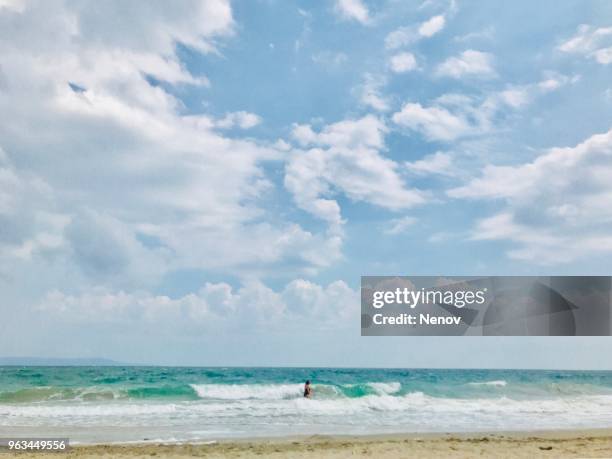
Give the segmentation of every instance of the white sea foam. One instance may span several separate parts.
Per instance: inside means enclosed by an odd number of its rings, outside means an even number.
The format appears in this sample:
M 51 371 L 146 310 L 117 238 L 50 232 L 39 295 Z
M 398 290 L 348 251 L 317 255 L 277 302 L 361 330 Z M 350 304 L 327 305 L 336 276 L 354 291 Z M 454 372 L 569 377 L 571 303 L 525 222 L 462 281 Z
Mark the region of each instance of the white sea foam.
M 432 414 L 449 415 L 459 414 L 467 416 L 476 414 L 499 415 L 515 415 L 528 416 L 532 415 L 555 414 L 573 416 L 579 411 L 585 419 L 590 415 L 604 416 L 612 422 L 612 396 L 606 395 L 569 397 L 534 400 L 517 400 L 506 397 L 492 398 L 446 398 L 429 396 L 418 391 L 401 396 L 383 395 L 370 395 L 354 398 L 318 399 L 306 399 L 302 397 L 284 400 L 249 399 L 167 403 L 130 403 L 114 401 L 102 403 L 14 404 L 0 405 L 0 424 L 9 425 L 18 418 L 64 418 L 68 419 L 91 418 L 102 423 L 104 418 L 141 416 L 145 417 L 158 416 L 197 417 L 202 416 L 228 419 L 247 415 L 252 418 L 273 418 L 308 415 L 321 416 L 341 416 L 374 413 L 403 413 L 425 417 Z
M 199 397 L 203 399 L 222 400 L 283 400 L 303 397 L 303 384 L 192 384 L 191 386 L 196 392 Z M 314 390 L 318 398 L 328 399 L 332 398 L 345 398 L 342 391 L 342 387 L 347 388 L 351 388 L 358 385 L 349 384 L 342 386 L 338 386 L 322 384 L 314 385 Z M 395 394 L 401 390 L 401 384 L 398 382 L 370 382 L 362 384 L 371 388 L 376 394 L 381 395 Z
M 0 419 L 4 416 L 9 417 L 46 417 L 44 418 L 97 417 L 127 416 L 134 415 L 156 415 L 173 413 L 178 409 L 176 404 L 115 403 L 100 404 L 86 403 L 76 403 L 74 404 L 43 404 L 21 405 L 0 405 Z
M 388 382 L 390 383 L 382 382 L 371 382 L 366 384 L 371 387 L 376 393 L 381 395 L 388 394 L 393 394 L 399 392 L 401 389 L 401 383 L 397 382 Z
M 198 395 L 198 399 L 145 399 L 84 397 L 26 402 L 0 403 L 0 430 L 24 427 L 32 428 L 32 433 L 64 431 L 68 433 L 81 432 L 77 438 L 87 441 L 106 435 L 121 441 L 148 438 L 173 438 L 190 441 L 238 436 L 273 435 L 292 435 L 310 433 L 344 433 L 351 434 L 395 432 L 430 432 L 512 430 L 612 427 L 612 393 L 581 393 L 574 387 L 570 393 L 549 391 L 544 387 L 527 391 L 519 384 L 510 385 L 513 390 L 496 391 L 506 385 L 506 380 L 492 380 L 466 383 L 481 389 L 467 391 L 465 386 L 459 388 L 454 396 L 434 396 L 418 391 L 405 393 L 406 387 L 398 382 L 364 382 L 360 384 L 335 385 L 315 384 L 314 399 L 302 398 L 303 384 L 195 384 L 191 386 Z M 97 392 L 97 388 L 88 387 L 86 393 Z M 117 433 L 107 434 L 110 425 Z
M 303 385 L 299 384 L 202 384 L 192 384 L 191 386 L 196 392 L 200 398 L 206 399 L 229 400 L 243 400 L 248 399 L 269 400 L 293 398 L 301 396 L 303 392 Z
M 476 382 L 471 382 L 467 383 L 468 385 L 477 386 L 489 386 L 500 387 L 504 387 L 507 385 L 507 381 L 503 380 L 492 380 L 494 381 Z

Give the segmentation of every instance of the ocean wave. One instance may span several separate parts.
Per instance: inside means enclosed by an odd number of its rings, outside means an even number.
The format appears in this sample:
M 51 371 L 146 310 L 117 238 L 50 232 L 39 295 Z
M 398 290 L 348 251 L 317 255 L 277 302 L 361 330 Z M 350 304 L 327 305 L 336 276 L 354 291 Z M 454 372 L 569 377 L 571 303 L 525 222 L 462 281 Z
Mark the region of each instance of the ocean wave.
M 36 434 L 64 432 L 77 440 L 107 438 L 117 436 L 127 440 L 147 438 L 181 438 L 188 439 L 290 435 L 307 435 L 315 433 L 362 434 L 401 432 L 443 432 L 612 427 L 612 374 L 603 372 L 554 372 L 467 370 L 406 370 L 213 368 L 39 368 L 27 371 L 33 380 L 22 379 L 20 369 L 0 368 L 0 431 L 27 428 Z M 310 400 L 303 397 L 303 380 L 313 378 L 314 395 Z
M 254 399 L 267 400 L 295 398 L 303 395 L 303 385 L 299 384 L 192 384 L 191 386 L 196 392 L 199 397 L 203 399 L 230 400 L 237 400 Z
M 494 381 L 475 382 L 471 382 L 467 383 L 468 385 L 473 386 L 488 386 L 499 387 L 503 387 L 507 386 L 507 381 L 503 380 L 492 380 Z
M 190 400 L 204 399 L 217 400 L 283 400 L 301 398 L 303 394 L 303 384 L 299 383 L 291 384 L 209 384 L 194 384 L 123 386 L 105 385 L 80 387 L 43 386 L 0 392 L 0 403 L 22 403 L 64 401 L 95 401 L 157 399 Z M 369 383 L 340 385 L 324 384 L 318 384 L 312 385 L 318 399 L 357 398 L 372 395 L 384 395 L 397 394 L 401 389 L 401 384 L 397 382 L 367 382 Z
M 97 387 L 77 388 L 72 388 L 45 386 L 36 387 L 0 392 L 0 402 L 9 403 L 23 403 L 53 401 L 80 400 L 90 401 L 95 400 L 109 400 L 122 398 L 123 394 L 119 391 L 108 388 Z
M 141 403 L 116 401 L 105 403 L 59 404 L 0 404 L 0 425 L 10 425 L 17 419 L 29 419 L 38 422 L 53 418 L 70 422 L 81 420 L 96 423 L 112 422 L 116 419 L 130 420 L 139 417 L 147 422 L 160 417 L 165 418 L 169 416 L 186 422 L 195 419 L 215 419 L 220 422 L 247 417 L 254 422 L 259 419 L 263 422 L 279 419 L 303 419 L 307 416 L 323 419 L 333 417 L 337 419 L 353 419 L 357 421 L 362 416 L 373 415 L 367 419 L 375 420 L 382 416 L 392 415 L 397 419 L 422 419 L 447 418 L 468 423 L 471 416 L 476 416 L 503 424 L 508 416 L 513 416 L 520 420 L 527 417 L 543 419 L 553 417 L 558 420 L 572 421 L 579 412 L 582 418 L 603 420 L 608 425 L 612 425 L 610 410 L 612 406 L 612 396 L 607 395 L 531 400 L 517 400 L 506 397 L 488 398 L 450 398 L 429 396 L 417 391 L 400 396 L 384 395 L 370 395 L 358 398 L 326 399 L 309 399 L 299 398 L 282 400 L 262 399 L 250 399 L 209 401 Z
M 401 383 L 397 382 L 373 382 L 365 384 L 370 387 L 377 393 L 380 395 L 389 394 L 395 394 L 401 390 Z
M 197 399 L 197 395 L 190 385 L 174 385 L 172 386 L 113 387 L 105 386 L 71 387 L 51 386 L 41 386 L 0 392 L 0 403 L 23 403 L 65 401 L 102 401 L 132 399 L 164 398 L 177 399 Z
M 200 398 L 218 400 L 282 400 L 299 398 L 303 396 L 304 384 L 192 384 L 191 386 Z M 333 385 L 327 384 L 313 384 L 313 391 L 318 399 L 356 398 L 372 395 L 388 395 L 398 393 L 401 389 L 401 382 L 368 382 L 360 384 Z
M 553 395 L 563 395 L 567 396 L 584 395 L 612 394 L 612 387 L 603 387 L 590 384 L 578 383 L 564 382 L 562 383 L 549 383 L 544 386 L 546 391 Z
M 160 415 L 172 413 L 177 411 L 177 404 L 141 404 L 123 403 L 97 404 L 87 403 L 89 404 L 35 405 L 0 405 L 0 417 L 6 417 L 7 419 L 11 417 L 54 418 L 69 418 L 76 419 L 92 417 L 102 419 L 106 417 L 148 415 Z

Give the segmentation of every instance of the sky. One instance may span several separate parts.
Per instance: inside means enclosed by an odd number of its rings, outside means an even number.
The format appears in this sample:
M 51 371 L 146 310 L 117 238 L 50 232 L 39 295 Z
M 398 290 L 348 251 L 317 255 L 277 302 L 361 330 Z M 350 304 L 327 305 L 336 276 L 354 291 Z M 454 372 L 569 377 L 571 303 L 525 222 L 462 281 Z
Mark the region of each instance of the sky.
M 360 337 L 359 280 L 361 275 L 611 275 L 612 239 L 612 3 L 605 1 L 476 2 L 460 1 L 339 0 L 161 1 L 0 0 L 0 356 L 103 357 L 125 362 L 176 365 L 588 368 L 611 368 L 612 338 L 512 338 Z

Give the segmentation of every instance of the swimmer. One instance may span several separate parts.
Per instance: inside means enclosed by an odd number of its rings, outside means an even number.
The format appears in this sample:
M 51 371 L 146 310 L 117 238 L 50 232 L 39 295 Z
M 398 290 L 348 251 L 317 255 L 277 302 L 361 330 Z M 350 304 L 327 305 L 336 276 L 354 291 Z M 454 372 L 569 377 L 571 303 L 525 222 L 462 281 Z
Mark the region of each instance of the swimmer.
M 310 380 L 307 380 L 305 383 L 303 396 L 306 398 L 311 398 L 312 394 L 312 390 Z

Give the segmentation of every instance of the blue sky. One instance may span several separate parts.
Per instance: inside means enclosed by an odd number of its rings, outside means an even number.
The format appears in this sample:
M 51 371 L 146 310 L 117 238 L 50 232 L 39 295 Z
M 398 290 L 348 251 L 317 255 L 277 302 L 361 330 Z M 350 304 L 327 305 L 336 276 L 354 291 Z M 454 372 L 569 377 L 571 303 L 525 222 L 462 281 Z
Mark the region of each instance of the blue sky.
M 125 361 L 174 364 L 531 367 L 603 367 L 592 350 L 611 346 L 609 339 L 494 339 L 360 338 L 358 282 L 361 275 L 415 275 L 610 274 L 612 203 L 612 5 L 608 2 L 506 2 L 329 0 L 316 2 L 216 0 L 148 3 L 0 0 L 0 313 L 0 348 L 5 355 L 107 357 Z

